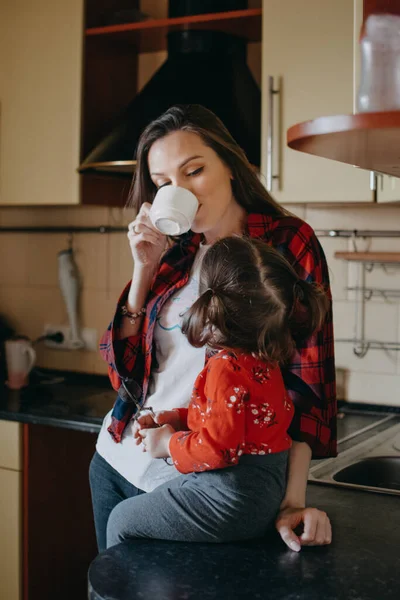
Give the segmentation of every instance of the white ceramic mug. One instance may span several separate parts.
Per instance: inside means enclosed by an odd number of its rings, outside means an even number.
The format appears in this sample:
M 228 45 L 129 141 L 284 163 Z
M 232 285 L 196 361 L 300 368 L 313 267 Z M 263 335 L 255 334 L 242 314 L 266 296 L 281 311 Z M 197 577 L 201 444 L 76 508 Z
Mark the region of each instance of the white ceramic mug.
M 32 346 L 30 341 L 26 339 L 14 339 L 5 341 L 5 349 L 7 369 L 7 379 L 6 384 L 11 389 L 18 390 L 27 385 L 28 381 L 28 376 L 34 365 L 36 358 L 36 353 Z
M 153 201 L 150 211 L 150 218 L 154 226 L 162 233 L 166 235 L 180 235 L 188 231 L 191 227 L 199 206 L 198 201 L 195 195 L 187 189 L 176 186 L 169 185 L 159 189 Z

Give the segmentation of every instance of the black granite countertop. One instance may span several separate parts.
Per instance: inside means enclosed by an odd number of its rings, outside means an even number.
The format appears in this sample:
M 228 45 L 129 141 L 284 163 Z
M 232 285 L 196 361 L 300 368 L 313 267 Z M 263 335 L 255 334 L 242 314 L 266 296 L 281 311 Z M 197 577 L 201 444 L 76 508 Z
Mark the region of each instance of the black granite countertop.
M 196 544 L 141 540 L 125 542 L 99 555 L 89 569 L 89 600 L 205 600 L 218 599 L 329 600 L 399 600 L 400 594 L 400 497 L 311 485 L 308 490 L 308 504 L 324 510 L 329 514 L 333 528 L 333 540 L 331 546 L 303 548 L 298 554 L 287 549 L 276 533 L 263 540 L 226 544 Z
M 116 392 L 112 389 L 108 376 L 40 369 L 36 369 L 31 374 L 29 386 L 20 391 L 13 391 L 0 384 L 0 420 L 6 420 L 53 426 L 91 432 L 99 432 L 104 417 L 114 404 L 116 397 Z M 392 412 L 400 412 L 400 407 L 373 406 L 347 403 L 339 401 L 338 436 L 339 440 L 372 423 L 381 417 L 381 413 Z
M 32 373 L 29 386 L 19 391 L 10 390 L 5 386 L 0 387 L 0 419 L 53 426 L 92 432 L 100 431 L 103 418 L 113 405 L 117 393 L 112 389 L 107 376 L 82 374 L 78 373 L 40 370 Z

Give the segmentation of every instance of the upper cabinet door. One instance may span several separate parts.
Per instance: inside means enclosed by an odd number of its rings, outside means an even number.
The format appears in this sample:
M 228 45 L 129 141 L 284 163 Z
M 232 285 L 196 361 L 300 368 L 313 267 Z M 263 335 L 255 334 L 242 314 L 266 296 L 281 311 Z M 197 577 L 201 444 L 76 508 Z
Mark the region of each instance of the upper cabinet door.
M 280 203 L 305 202 L 373 202 L 375 193 L 371 190 L 369 172 L 347 165 L 292 150 L 286 146 L 286 131 L 291 125 L 325 115 L 348 114 L 353 112 L 355 65 L 355 47 L 358 42 L 359 28 L 356 24 L 356 7 L 351 0 L 337 0 L 329 2 L 310 0 L 300 3 L 296 0 L 264 0 L 263 5 L 262 84 L 263 103 L 262 126 L 262 179 L 265 184 L 268 180 L 270 164 L 268 153 L 272 148 L 272 194 Z M 281 93 L 270 96 L 269 76 L 274 78 L 274 91 L 279 87 Z
M 377 174 L 376 179 L 376 186 L 377 202 L 379 203 L 400 202 L 400 178 L 390 176 L 386 175 Z
M 83 27 L 84 0 L 5 0 L 0 3 L 0 100 L 1 116 L 0 139 L 0 203 L 4 205 L 16 205 L 77 204 L 79 200 L 79 177 L 76 171 L 80 157 L 80 129 Z

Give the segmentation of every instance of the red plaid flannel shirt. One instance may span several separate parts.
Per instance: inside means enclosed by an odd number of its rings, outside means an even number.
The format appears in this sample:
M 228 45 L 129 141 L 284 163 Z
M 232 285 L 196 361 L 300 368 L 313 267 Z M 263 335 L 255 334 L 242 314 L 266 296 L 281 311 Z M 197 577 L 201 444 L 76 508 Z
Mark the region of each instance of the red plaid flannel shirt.
M 289 432 L 293 440 L 306 442 L 312 450 L 313 458 L 336 457 L 336 398 L 332 310 L 330 309 L 321 329 L 305 341 L 298 345 L 290 363 L 281 369 L 286 387 L 295 407 L 295 413 Z M 142 322 L 141 330 L 137 335 L 120 340 L 116 334 L 121 320 L 120 306 L 126 303 L 130 282 L 125 288 L 119 300 L 114 318 L 101 340 L 100 349 L 102 355 L 109 365 L 109 376 L 114 389 L 118 391 L 121 385 L 121 376 L 134 379 L 140 392 L 137 398 L 141 406 L 145 401 L 153 357 L 153 333 L 157 316 L 168 298 L 187 283 L 194 257 L 200 242 L 200 234 L 191 234 L 186 235 L 165 254 L 152 284 L 147 301 L 147 311 Z M 331 299 L 327 264 L 323 251 L 311 227 L 297 217 L 287 216 L 273 217 L 261 214 L 249 214 L 248 219 L 248 233 L 250 237 L 262 239 L 283 254 L 303 280 L 323 284 Z M 109 431 L 116 443 L 121 440 L 124 429 L 136 410 L 134 403 L 124 402 L 119 396 L 113 408 L 112 421 Z

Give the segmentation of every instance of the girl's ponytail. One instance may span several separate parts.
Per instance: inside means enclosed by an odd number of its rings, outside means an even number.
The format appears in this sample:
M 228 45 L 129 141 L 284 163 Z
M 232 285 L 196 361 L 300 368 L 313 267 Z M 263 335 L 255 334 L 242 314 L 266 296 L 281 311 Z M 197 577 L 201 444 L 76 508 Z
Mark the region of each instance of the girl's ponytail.
M 187 337 L 189 343 L 195 347 L 201 347 L 206 344 L 210 343 L 213 338 L 215 329 L 225 332 L 224 311 L 224 307 L 217 293 L 209 287 L 194 303 L 184 314 L 182 325 L 182 331 Z
M 326 293 L 322 287 L 314 283 L 309 283 L 299 278 L 295 283 L 293 291 L 294 303 L 290 318 L 290 322 L 293 333 L 296 337 L 299 336 L 305 338 L 311 335 L 321 328 L 329 308 L 330 302 Z

